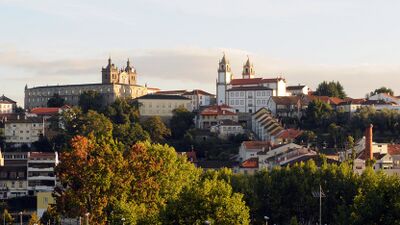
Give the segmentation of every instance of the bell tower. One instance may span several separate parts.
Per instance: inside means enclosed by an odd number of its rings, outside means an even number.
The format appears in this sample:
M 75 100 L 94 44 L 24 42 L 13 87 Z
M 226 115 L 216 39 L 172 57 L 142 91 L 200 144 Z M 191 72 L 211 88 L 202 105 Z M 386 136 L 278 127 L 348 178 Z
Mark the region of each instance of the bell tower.
M 102 83 L 105 84 L 115 83 L 119 83 L 119 77 L 118 68 L 112 63 L 111 58 L 110 56 L 108 60 L 108 65 L 104 68 L 103 66 L 102 71 Z
M 124 71 L 128 74 L 129 82 L 130 85 L 135 85 L 137 82 L 137 78 L 136 69 L 130 65 L 130 61 L 128 57 L 127 64 Z
M 249 79 L 254 78 L 255 73 L 253 64 L 251 63 L 250 62 L 249 57 L 247 57 L 247 60 L 243 67 L 243 70 L 242 75 L 243 79 Z
M 218 77 L 216 81 L 216 85 L 217 103 L 219 105 L 226 104 L 226 94 L 227 86 L 231 81 L 233 76 L 231 72 L 230 62 L 226 59 L 225 53 L 224 53 L 222 58 L 219 62 L 218 73 Z

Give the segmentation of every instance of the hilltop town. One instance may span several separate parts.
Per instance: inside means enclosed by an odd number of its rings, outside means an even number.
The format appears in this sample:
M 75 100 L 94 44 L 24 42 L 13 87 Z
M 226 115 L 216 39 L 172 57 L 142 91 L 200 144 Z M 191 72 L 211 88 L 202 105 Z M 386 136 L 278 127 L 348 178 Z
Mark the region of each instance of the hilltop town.
M 66 218 L 81 219 L 73 213 L 73 204 L 69 201 L 72 195 L 67 195 L 61 190 L 77 184 L 69 182 L 75 178 L 62 174 L 80 168 L 85 171 L 85 164 L 69 165 L 64 161 L 82 160 L 73 157 L 73 149 L 83 151 L 95 141 L 99 141 L 98 146 L 111 149 L 120 144 L 124 146 L 117 148 L 128 149 L 136 143 L 143 143 L 133 148 L 156 148 L 149 143 L 170 145 L 169 151 L 174 152 L 174 157 L 182 158 L 202 171 L 219 171 L 221 177 L 227 168 L 236 176 L 256 175 L 279 168 L 295 168 L 299 171 L 331 167 L 336 171 L 345 162 L 352 174 L 361 174 L 371 170 L 388 175 L 400 175 L 400 96 L 396 96 L 390 88 L 379 87 L 375 90 L 365 90 L 366 98 L 353 98 L 347 95 L 340 81 L 321 81 L 317 89 L 312 91 L 306 84 L 293 84 L 283 76 L 263 76 L 256 73 L 256 67 L 248 57 L 240 73 L 233 72 L 228 55 L 223 54 L 216 68 L 215 94 L 198 89 L 189 90 L 169 89 L 137 84 L 139 75 L 129 59 L 120 69 L 109 58 L 107 64 L 101 68 L 101 82 L 86 84 L 43 86 L 32 87 L 28 82 L 24 90 L 24 102 L 17 102 L 7 97 L 7 93 L 0 97 L 0 188 L 0 198 L 14 207 L 14 216 L 29 217 L 34 211 L 39 218 L 49 214 L 49 207 L 59 201 L 66 213 L 63 225 L 68 223 Z M 143 160 L 143 168 L 147 168 L 145 164 L 153 162 L 151 158 L 142 158 L 144 154 L 137 154 L 126 166 L 138 166 L 135 160 Z M 127 153 L 116 156 L 93 147 L 107 156 L 128 159 Z M 281 217 L 271 215 L 275 221 L 287 221 L 287 215 Z M 16 206 L 19 198 L 28 203 L 23 204 L 26 209 Z M 253 215 L 259 219 L 262 213 L 254 209 Z M 88 138 L 88 145 L 78 142 L 81 138 Z M 87 165 L 96 156 L 87 155 Z M 92 165 L 101 164 L 101 159 Z

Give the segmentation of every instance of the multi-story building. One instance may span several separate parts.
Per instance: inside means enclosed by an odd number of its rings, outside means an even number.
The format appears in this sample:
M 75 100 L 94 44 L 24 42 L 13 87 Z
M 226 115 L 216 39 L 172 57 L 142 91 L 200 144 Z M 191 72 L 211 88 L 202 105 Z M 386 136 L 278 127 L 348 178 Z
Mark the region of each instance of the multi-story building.
M 112 62 L 110 57 L 108 60 L 108 65 L 102 69 L 102 83 L 87 84 L 65 85 L 44 86 L 29 88 L 25 86 L 25 108 L 29 109 L 37 107 L 47 107 L 47 101 L 57 93 L 61 98 L 65 99 L 65 103 L 69 105 L 78 105 L 80 95 L 85 92 L 92 91 L 98 92 L 102 95 L 104 103 L 107 104 L 114 102 L 118 98 L 136 98 L 145 95 L 149 92 L 154 92 L 158 90 L 154 88 L 148 88 L 147 85 L 143 86 L 137 84 L 137 77 L 136 70 L 131 65 L 128 59 L 125 69 L 118 69 Z
M 235 113 L 233 108 L 226 105 L 215 105 L 204 109 L 196 116 L 196 127 L 202 129 L 208 129 L 212 126 L 218 125 L 221 121 L 226 120 L 230 120 L 236 122 L 238 122 L 238 117 L 237 113 Z
M 193 110 L 198 110 L 203 106 L 208 106 L 214 103 L 215 99 L 215 95 L 209 93 L 202 90 L 196 89 L 194 90 L 186 92 L 181 95 L 187 98 L 191 99 L 192 106 Z
M 368 100 L 381 100 L 387 102 L 392 102 L 398 105 L 400 105 L 400 98 L 386 93 L 381 93 L 368 97 Z
M 2 95 L 1 97 L 0 95 L 0 114 L 10 114 L 15 112 L 16 106 L 16 102 L 11 99 L 6 97 L 7 96 Z
M 278 134 L 280 132 L 285 129 L 281 126 L 281 125 L 273 116 L 268 109 L 264 108 L 262 108 L 252 115 L 252 130 L 260 140 L 265 141 L 271 141 L 274 135 Z
M 0 198 L 5 199 L 23 196 L 27 195 L 27 152 L 3 152 L 0 157 L 3 163 L 0 167 Z
M 212 126 L 210 129 L 210 131 L 217 134 L 219 138 L 224 139 L 226 139 L 233 135 L 243 134 L 244 132 L 242 125 L 237 122 L 230 120 L 221 120 L 218 125 Z
M 257 78 L 255 76 L 255 71 L 253 65 L 248 58 L 246 62 L 243 66 L 242 78 L 238 79 L 234 79 L 229 62 L 224 54 L 223 59 L 219 62 L 218 73 L 218 77 L 216 82 L 217 94 L 217 105 L 226 104 L 234 108 L 236 112 L 245 113 L 253 113 L 262 108 L 267 106 L 268 101 L 271 96 L 287 96 L 286 85 L 286 80 L 280 77 L 271 79 Z
M 301 96 L 282 96 L 280 97 L 276 96 L 272 96 L 268 102 L 268 106 L 267 107 L 275 117 L 285 117 L 298 118 L 302 117 L 303 114 L 308 106 L 308 101 L 306 100 Z
M 4 122 L 4 130 L 5 142 L 15 144 L 27 144 L 28 146 L 32 143 L 39 140 L 40 136 L 44 135 L 46 124 L 47 124 L 43 118 L 35 117 L 28 117 L 19 115 L 16 119 L 6 119 Z
M 56 177 L 54 168 L 55 168 L 59 161 L 57 152 L 29 152 L 27 162 L 27 170 L 28 192 L 30 195 L 34 195 L 39 192 L 52 192 L 56 185 Z
M 168 119 L 173 116 L 173 110 L 182 107 L 189 111 L 193 111 L 192 107 L 191 100 L 185 97 L 177 95 L 167 95 L 153 94 L 149 94 L 136 98 L 136 99 L 139 104 L 139 112 L 141 117 L 155 116 L 159 116 L 163 118 Z

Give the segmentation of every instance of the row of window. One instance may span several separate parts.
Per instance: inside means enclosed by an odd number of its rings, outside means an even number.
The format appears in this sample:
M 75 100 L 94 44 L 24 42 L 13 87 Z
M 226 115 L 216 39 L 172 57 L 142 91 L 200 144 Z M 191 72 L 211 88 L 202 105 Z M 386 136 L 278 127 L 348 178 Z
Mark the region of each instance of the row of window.
M 235 106 L 235 105 L 237 106 L 241 106 L 245 105 L 245 101 L 243 100 L 230 100 L 230 105 Z M 262 100 L 257 100 L 255 101 L 257 105 L 266 105 L 267 101 L 264 99 Z M 252 100 L 248 100 L 247 102 L 248 106 L 253 106 L 253 102 Z
M 231 91 L 230 93 L 230 97 L 244 97 L 245 95 L 245 91 Z M 271 95 L 270 91 L 265 91 L 265 90 L 263 91 L 254 91 L 256 96 L 271 96 Z M 253 91 L 249 92 L 247 92 L 247 96 L 253 96 Z

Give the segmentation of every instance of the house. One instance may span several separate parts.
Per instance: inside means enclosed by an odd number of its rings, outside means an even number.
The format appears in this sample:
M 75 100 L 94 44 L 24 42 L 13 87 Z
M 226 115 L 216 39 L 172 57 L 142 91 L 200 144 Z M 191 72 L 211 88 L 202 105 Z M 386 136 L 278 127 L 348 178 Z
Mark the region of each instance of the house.
M 15 113 L 15 109 L 17 108 L 16 102 L 9 98 L 4 95 L 0 96 L 0 114 L 8 114 Z
M 214 103 L 215 101 L 215 95 L 209 93 L 202 90 L 196 89 L 194 90 L 185 92 L 181 95 L 187 98 L 191 99 L 192 106 L 193 110 L 198 110 L 203 106 L 208 106 Z
M 39 140 L 40 136 L 45 136 L 45 127 L 49 125 L 43 118 L 35 117 L 30 117 L 18 115 L 16 119 L 5 119 L 4 124 L 4 130 L 5 142 L 17 145 L 27 144 L 28 146 L 32 143 Z
M 303 85 L 299 84 L 300 85 L 292 86 L 287 86 L 286 88 L 288 97 L 289 96 L 295 96 L 308 95 L 309 91 L 310 93 L 310 89 L 307 85 Z
M 383 109 L 389 110 L 393 110 L 400 111 L 400 105 L 395 102 L 388 102 L 384 100 L 368 100 L 364 102 L 363 101 L 362 107 L 371 107 L 378 111 L 385 110 Z
M 278 117 L 282 117 L 301 118 L 305 111 L 308 105 L 308 101 L 307 103 L 302 96 L 272 96 L 268 102 L 268 108 L 274 116 Z
M 234 109 L 229 106 L 225 105 L 216 105 L 205 108 L 196 116 L 196 127 L 200 129 L 208 129 L 212 126 L 218 125 L 221 121 L 226 120 L 230 120 L 236 122 L 238 122 L 238 116 L 234 111 Z
M 328 104 L 335 110 L 336 110 L 337 106 L 341 103 L 345 101 L 346 100 L 337 97 L 321 96 L 307 95 L 309 96 L 305 96 L 306 100 L 306 102 L 310 102 L 316 100 L 318 100 Z
M 256 157 L 252 157 L 254 158 L 250 158 L 240 163 L 238 168 L 236 169 L 236 173 L 250 174 L 254 174 L 255 172 L 259 171 L 259 159 Z
M 259 152 L 263 152 L 272 148 L 273 144 L 272 146 L 271 142 L 263 141 L 243 141 L 239 149 L 239 161 L 243 162 L 244 161 L 251 158 L 257 157 L 257 153 Z
M 397 105 L 400 105 L 400 98 L 386 93 L 378 93 L 380 94 L 373 95 L 368 97 L 368 100 L 381 100 L 387 102 L 393 102 Z
M 181 107 L 186 109 L 191 112 L 192 110 L 191 100 L 185 97 L 177 95 L 170 95 L 152 94 L 148 94 L 135 99 L 139 104 L 139 113 L 142 118 L 152 116 L 161 116 L 159 117 L 169 120 L 173 115 L 173 110 Z
M 252 130 L 260 140 L 265 141 L 271 141 L 273 136 L 284 130 L 280 123 L 274 118 L 268 109 L 264 108 L 262 108 L 253 114 L 251 118 L 252 124 Z
M 362 98 L 360 99 L 347 99 L 337 105 L 337 111 L 345 112 L 350 114 L 350 116 L 363 107 L 363 106 L 366 101 L 367 100 Z
M 217 134 L 219 138 L 223 139 L 227 139 L 231 136 L 234 135 L 243 134 L 244 132 L 242 125 L 235 121 L 231 120 L 221 120 L 218 125 L 212 126 L 211 125 L 210 131 Z
M 285 144 L 294 142 L 296 138 L 298 138 L 303 132 L 303 131 L 296 129 L 290 128 L 281 131 L 276 134 L 277 135 L 272 136 L 271 141 L 275 144 Z

